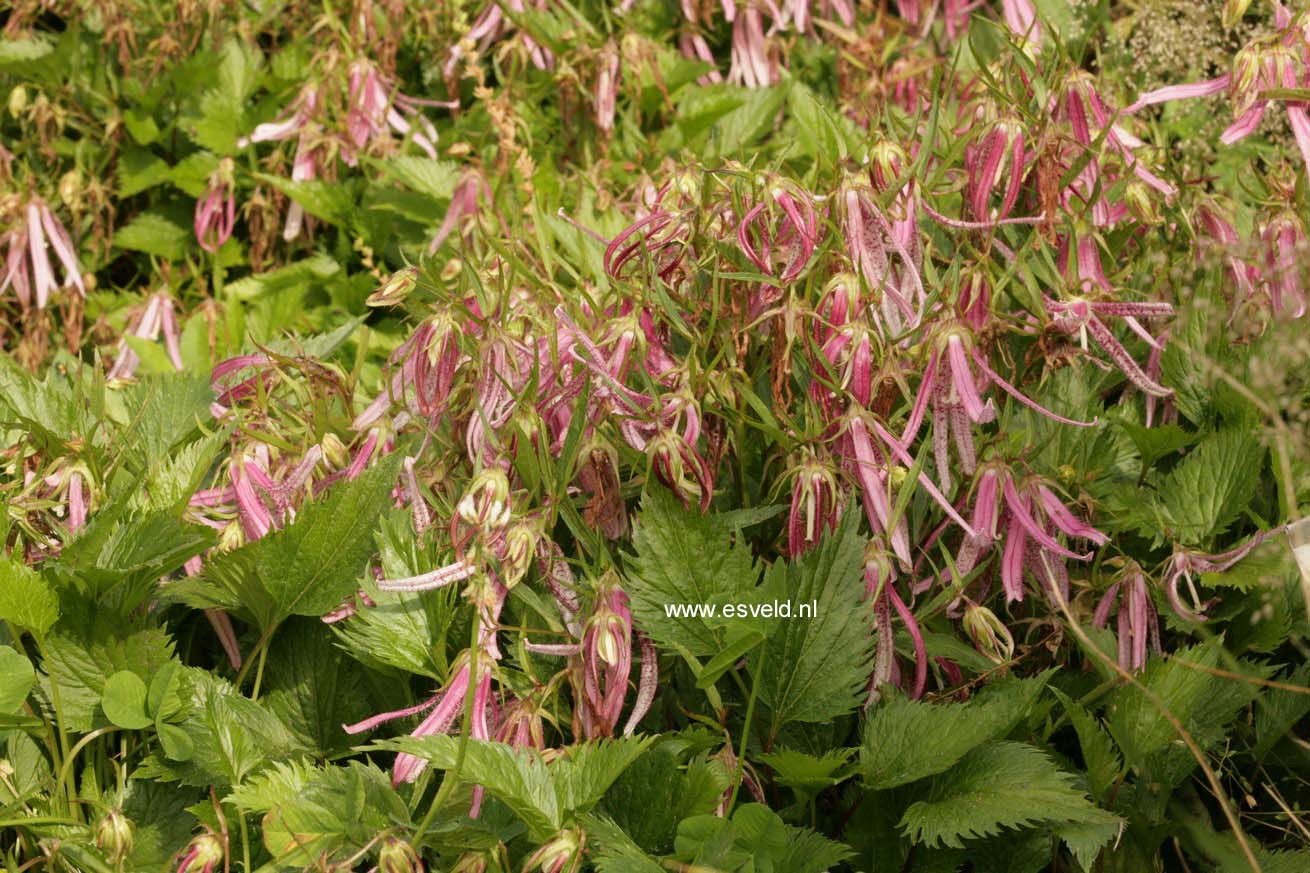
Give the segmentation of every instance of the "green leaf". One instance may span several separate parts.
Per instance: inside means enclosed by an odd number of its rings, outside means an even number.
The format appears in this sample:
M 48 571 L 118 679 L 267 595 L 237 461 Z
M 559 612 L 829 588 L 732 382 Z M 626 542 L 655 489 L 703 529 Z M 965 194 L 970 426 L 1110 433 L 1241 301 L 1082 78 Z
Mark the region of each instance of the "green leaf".
M 877 706 L 866 722 L 860 764 L 866 786 L 879 789 L 893 788 L 945 771 L 972 750 L 986 742 L 1006 736 L 1027 713 L 1045 686 L 1049 673 L 1026 679 L 1005 679 L 994 682 L 966 703 L 933 704 L 896 696 Z M 923 741 L 931 735 L 932 742 Z
M 341 182 L 311 181 L 295 181 L 262 173 L 255 173 L 256 178 L 272 186 L 303 207 L 309 215 L 335 225 L 349 225 L 355 212 L 358 199 L 356 193 L 357 186 Z
M 1123 764 L 1112 740 L 1099 720 L 1090 714 L 1085 708 L 1053 687 L 1052 692 L 1060 699 L 1079 739 L 1089 785 L 1093 798 L 1099 802 L 1105 802 L 1110 796 L 1112 790 L 1123 774 Z
M 807 793 L 814 793 L 834 785 L 846 778 L 848 765 L 855 749 L 833 749 L 820 756 L 811 755 L 793 749 L 781 748 L 763 755 L 759 759 L 773 769 L 776 781 L 780 784 Z
M 0 715 L 9 715 L 19 711 L 36 682 L 35 670 L 26 656 L 9 646 L 0 646 Z
M 145 375 L 125 391 L 123 398 L 127 421 L 119 436 L 124 455 L 139 472 L 153 469 L 172 458 L 172 450 L 182 439 L 212 418 L 209 408 L 214 395 L 208 376 L 183 373 L 170 373 L 166 375 Z
M 45 57 L 53 51 L 53 47 L 50 41 L 42 35 L 38 35 L 34 38 L 21 40 L 0 39 L 0 64 L 5 65 L 27 64 Z
M 267 272 L 251 275 L 228 284 L 225 290 L 241 300 L 253 300 L 262 296 L 297 287 L 314 284 L 339 273 L 340 267 L 336 261 L 322 253 Z
M 563 825 L 564 817 L 551 773 L 539 753 L 531 749 L 515 748 L 503 743 L 478 740 L 466 740 L 466 752 L 460 777 L 465 782 L 482 785 L 486 791 L 509 807 L 527 826 L 534 839 L 544 841 L 552 837 Z M 378 743 L 378 747 L 407 752 L 426 759 L 439 769 L 446 770 L 453 768 L 458 755 L 459 739 L 445 735 L 409 737 Z
M 354 590 L 374 550 L 373 529 L 380 514 L 388 504 L 399 466 L 399 457 L 388 457 L 357 479 L 336 485 L 323 499 L 305 504 L 292 524 L 237 549 L 211 557 L 202 576 L 179 580 L 168 587 L 169 595 L 193 605 L 245 608 L 265 631 L 292 615 L 320 616 L 335 607 Z
M 10 555 L 5 555 L 0 561 L 0 619 L 15 627 L 28 631 L 38 638 L 42 637 L 54 626 L 60 615 L 58 599 L 53 589 L 40 573 L 20 562 Z
M 398 182 L 434 200 L 449 200 L 458 182 L 460 173 L 459 165 L 451 161 L 437 161 L 415 156 L 396 156 L 388 159 L 382 164 L 387 173 Z
M 1253 751 L 1257 758 L 1264 758 L 1277 742 L 1285 737 L 1297 723 L 1310 714 L 1310 694 L 1278 689 L 1266 690 L 1257 700 L 1255 716 L 1256 743 Z M 1280 682 L 1304 688 L 1310 685 L 1310 664 L 1303 664 L 1283 676 L 1278 677 Z
M 356 722 L 370 714 L 361 668 L 332 643 L 330 632 L 317 620 L 301 619 L 287 624 L 279 630 L 269 650 L 263 703 L 281 720 L 303 745 L 327 757 L 348 749 L 352 744 L 342 728 L 343 724 Z
M 730 784 L 730 777 L 722 762 L 696 758 L 683 765 L 678 741 L 667 739 L 656 744 L 623 772 L 604 796 L 603 807 L 613 821 L 643 850 L 656 854 L 671 852 L 678 822 L 687 817 L 711 813 Z
M 42 645 L 43 668 L 48 676 L 41 677 L 43 706 L 52 714 L 53 708 L 49 686 L 52 682 L 58 685 L 61 717 L 67 730 L 82 733 L 105 723 L 100 715 L 105 686 L 109 677 L 121 670 L 129 670 L 145 681 L 173 659 L 173 642 L 163 630 L 147 628 L 120 636 L 99 630 L 86 643 L 60 633 L 51 635 Z
M 554 835 L 570 818 L 584 814 L 594 806 L 623 771 L 642 755 L 652 742 L 651 738 L 625 738 L 590 742 L 568 747 L 564 754 L 547 764 L 538 752 L 497 742 L 468 739 L 460 778 L 465 782 L 482 785 L 486 791 L 503 802 L 523 821 L 535 839 L 544 841 Z M 402 738 L 378 743 L 379 747 L 405 751 L 426 759 L 439 769 L 450 770 L 457 759 L 460 740 L 450 735 Z
M 132 196 L 169 180 L 172 171 L 164 160 L 146 149 L 128 147 L 122 153 L 118 162 L 118 196 L 124 198 Z
M 704 618 L 668 616 L 664 607 L 676 604 L 717 604 L 728 601 L 748 599 L 760 575 L 748 545 L 716 517 L 687 512 L 670 492 L 662 488 L 650 487 L 644 495 L 633 533 L 634 554 L 627 561 L 627 591 L 636 625 L 658 645 L 698 657 L 710 657 L 721 651 L 725 633 L 708 625 Z
M 146 212 L 138 215 L 130 222 L 116 231 L 113 240 L 114 247 L 122 249 L 143 252 L 168 260 L 179 260 L 185 255 L 192 231 L 173 222 L 158 213 Z
M 386 774 L 373 765 L 354 761 L 343 767 L 332 767 L 307 775 L 294 793 L 279 799 L 263 819 L 264 844 L 280 865 L 312 866 L 327 854 L 338 852 L 351 853 L 362 849 L 373 841 L 378 833 L 410 821 L 405 804 L 392 787 Z M 285 770 L 278 776 L 285 778 Z
M 1210 537 L 1223 533 L 1251 500 L 1260 481 L 1259 473 L 1264 461 L 1265 448 L 1245 430 L 1229 429 L 1207 438 L 1173 470 L 1159 489 L 1161 510 L 1172 537 L 1185 544 L 1200 544 Z
M 955 767 L 933 779 L 926 798 L 909 805 L 899 826 L 916 843 L 962 847 L 965 840 L 995 835 L 1006 829 L 1022 828 L 1045 824 L 1118 825 L 1118 818 L 1096 807 L 1073 786 L 1074 776 L 1057 768 L 1045 753 L 1031 746 L 1009 742 L 996 742 L 977 748 L 964 757 Z
M 146 707 L 147 688 L 143 680 L 133 672 L 122 669 L 106 679 L 101 704 L 106 716 L 110 722 L 119 727 L 131 730 L 140 730 L 150 726 L 154 720 L 147 714 Z
M 777 562 L 769 568 L 764 587 L 785 591 L 794 604 L 816 604 L 814 617 L 785 619 L 762 650 L 756 652 L 750 663 L 751 680 L 759 682 L 760 701 L 772 710 L 772 735 L 789 722 L 824 722 L 856 709 L 869 675 L 873 655 L 872 612 L 865 597 L 863 573 L 865 537 L 859 533 L 859 512 L 847 511 L 837 530 L 824 537 L 818 547 L 796 562 Z

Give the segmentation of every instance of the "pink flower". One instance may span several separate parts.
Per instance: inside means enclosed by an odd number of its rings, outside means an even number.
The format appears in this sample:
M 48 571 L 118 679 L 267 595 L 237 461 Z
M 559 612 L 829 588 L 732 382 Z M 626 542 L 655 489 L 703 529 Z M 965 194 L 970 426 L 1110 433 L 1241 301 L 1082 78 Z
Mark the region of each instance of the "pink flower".
M 342 155 L 350 167 L 355 165 L 358 153 L 376 142 L 385 140 L 389 129 L 403 138 L 409 138 L 431 159 L 436 159 L 437 130 L 418 110 L 419 106 L 429 102 L 406 96 L 397 91 L 394 84 L 367 59 L 359 59 L 352 64 L 349 71 L 349 108 L 345 121 L 347 146 Z
M 1122 317 L 1131 330 L 1153 347 L 1161 345 L 1137 320 L 1138 317 L 1164 317 L 1173 315 L 1173 306 L 1163 302 L 1135 302 L 1095 301 L 1079 298 L 1064 302 L 1046 298 L 1047 310 L 1057 328 L 1071 335 L 1078 334 L 1083 350 L 1087 349 L 1087 334 L 1091 335 L 1125 376 L 1143 393 L 1161 398 L 1171 396 L 1173 392 L 1149 378 L 1136 363 L 1127 350 L 1100 319 L 1098 314 Z
M 1227 91 L 1236 121 L 1221 134 L 1220 141 L 1228 146 L 1256 132 L 1271 101 L 1262 92 L 1283 89 L 1301 89 L 1310 86 L 1310 40 L 1304 27 L 1293 20 L 1288 10 L 1279 2 L 1275 7 L 1275 24 L 1281 31 L 1269 37 L 1259 37 L 1236 54 L 1231 72 L 1217 78 L 1195 83 L 1167 86 L 1144 94 L 1124 112 L 1134 112 L 1144 107 L 1172 101 L 1215 95 Z M 1310 115 L 1302 101 L 1284 101 L 1296 143 L 1310 175 Z
M 0 238 L 6 246 L 5 274 L 0 286 L 0 294 L 12 285 L 21 307 L 27 310 L 34 300 L 38 309 L 44 309 L 51 294 L 60 289 L 48 252 L 52 247 L 64 273 L 63 287 L 76 287 L 84 298 L 86 294 L 75 249 L 67 231 L 40 197 L 32 197 L 21 209 L 22 220 Z
M 769 200 L 762 201 L 747 211 L 737 228 L 737 239 L 742 252 L 763 273 L 785 283 L 792 283 L 802 274 L 821 238 L 820 228 L 809 195 L 798 189 L 788 190 L 783 187 L 774 187 L 769 196 L 783 214 L 775 223 L 768 220 L 773 217 L 767 212 Z
M 1138 564 L 1132 563 L 1119 581 L 1115 582 L 1104 594 L 1094 613 L 1093 624 L 1098 627 L 1105 627 L 1117 599 L 1118 662 L 1123 669 L 1135 672 L 1140 670 L 1147 664 L 1148 648 L 1160 651 L 1158 615 L 1149 595 L 1145 576 Z
M 595 96 L 596 125 L 603 134 L 608 135 L 613 128 L 619 84 L 620 56 L 615 46 L 611 43 L 606 46 L 599 57 Z
M 162 291 L 150 296 L 144 309 L 133 321 L 127 332 L 128 336 L 146 340 L 157 341 L 162 334 L 170 361 L 178 371 L 184 369 L 180 346 L 181 333 L 176 316 L 174 302 L 166 292 Z M 118 345 L 118 357 L 106 376 L 107 380 L 131 379 L 140 363 L 140 359 L 124 338 Z
M 232 233 L 235 217 L 235 206 L 233 172 L 233 165 L 230 158 L 223 158 L 217 170 L 210 177 L 205 195 L 197 201 L 193 225 L 196 238 L 203 249 L 213 254 L 228 240 Z
M 834 531 L 841 516 L 841 496 L 835 476 L 830 468 L 819 461 L 810 450 L 805 461 L 790 473 L 794 479 L 788 525 L 788 539 L 787 552 L 793 559 L 812 549 L 825 531 Z
M 733 26 L 731 49 L 731 63 L 728 79 L 730 83 L 742 85 L 748 88 L 760 88 L 776 84 L 779 80 L 778 64 L 770 58 L 763 26 L 763 15 L 756 2 L 748 2 L 732 20 Z

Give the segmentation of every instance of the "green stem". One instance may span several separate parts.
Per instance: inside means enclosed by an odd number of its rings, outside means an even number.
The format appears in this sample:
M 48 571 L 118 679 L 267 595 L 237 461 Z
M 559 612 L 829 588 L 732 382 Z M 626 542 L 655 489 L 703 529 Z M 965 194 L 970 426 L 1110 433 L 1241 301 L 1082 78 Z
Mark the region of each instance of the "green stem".
M 65 794 L 71 801 L 75 794 L 75 786 L 69 784 L 73 766 L 77 756 L 86 746 L 99 737 L 120 729 L 116 726 L 110 725 L 93 731 L 84 736 L 64 757 L 58 776 L 57 785 L 64 787 Z
M 251 696 L 251 700 L 257 700 L 259 696 L 262 682 L 268 646 L 265 646 L 259 650 L 258 659 L 258 664 Z
M 61 698 L 58 682 L 49 666 L 50 662 L 42 642 L 38 637 L 36 643 L 44 664 L 47 665 L 47 674 L 51 691 L 51 703 L 55 711 L 55 720 L 58 739 L 60 773 L 66 768 L 71 755 L 69 742 L 62 713 Z M 80 821 L 80 815 L 71 795 L 66 793 L 65 800 L 74 816 L 75 820 Z M 62 778 L 58 784 L 63 785 Z
M 243 857 L 243 871 L 252 871 L 250 857 L 250 849 L 248 829 L 243 810 L 239 815 L 239 823 Z
M 745 760 L 749 738 L 759 687 L 759 678 L 763 671 L 764 662 L 767 655 L 767 647 L 761 647 L 757 667 L 752 682 L 737 758 L 737 772 L 732 793 L 728 807 L 729 816 L 735 808 L 738 794 L 745 775 Z
M 234 682 L 235 686 L 239 691 L 257 659 L 262 674 L 263 655 L 278 625 L 275 621 L 261 636 L 257 642 L 255 647 L 246 659 Z

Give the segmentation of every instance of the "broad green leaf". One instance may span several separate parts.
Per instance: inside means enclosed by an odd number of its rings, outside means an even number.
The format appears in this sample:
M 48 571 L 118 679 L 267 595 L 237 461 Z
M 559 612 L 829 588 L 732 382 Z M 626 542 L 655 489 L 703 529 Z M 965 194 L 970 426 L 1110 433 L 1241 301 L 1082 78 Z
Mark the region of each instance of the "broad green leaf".
M 369 715 L 367 695 L 361 668 L 333 644 L 330 635 L 318 620 L 300 619 L 291 621 L 279 629 L 269 650 L 262 701 L 305 746 L 315 750 L 326 757 L 348 749 L 352 744 L 341 725 L 356 722 Z
M 458 182 L 460 173 L 459 165 L 450 161 L 435 161 L 428 158 L 413 156 L 396 156 L 388 159 L 382 164 L 386 172 L 402 184 L 434 200 L 449 200 Z
M 917 843 L 963 847 L 964 840 L 995 835 L 1003 830 L 1050 824 L 1118 825 L 1118 818 L 1094 806 L 1073 784 L 1074 776 L 1057 768 L 1047 755 L 1035 747 L 1013 742 L 997 742 L 975 748 L 950 770 L 933 778 L 925 799 L 909 805 L 900 825 L 905 834 Z
M 1005 737 L 1028 711 L 1044 688 L 1048 673 L 1030 679 L 1007 679 L 994 682 L 966 703 L 932 704 L 895 696 L 878 705 L 871 713 L 865 725 L 860 765 L 867 786 L 880 789 L 894 788 L 945 771 L 972 750 L 989 741 Z M 931 735 L 933 742 L 923 741 Z
M 146 212 L 138 215 L 126 225 L 116 230 L 113 240 L 115 248 L 144 252 L 168 260 L 180 260 L 186 252 L 192 233 L 191 229 L 184 227 L 157 213 Z
M 339 273 L 340 267 L 336 261 L 321 253 L 267 272 L 251 275 L 226 285 L 227 292 L 242 300 L 254 300 L 264 295 L 324 280 Z
M 872 612 L 865 597 L 863 574 L 865 537 L 859 533 L 859 512 L 847 511 L 837 530 L 825 536 L 817 548 L 795 562 L 776 561 L 767 571 L 765 588 L 784 591 L 793 604 L 815 604 L 814 617 L 783 620 L 762 649 L 756 651 L 749 662 L 752 681 L 758 682 L 760 701 L 772 711 L 772 736 L 787 722 L 825 722 L 856 709 L 868 678 L 873 653 Z
M 122 670 L 129 670 L 145 681 L 173 659 L 173 643 L 164 631 L 152 628 L 137 630 L 123 629 L 130 632 L 123 636 L 97 629 L 92 641 L 85 643 L 62 633 L 52 634 L 42 645 L 45 676 L 41 677 L 42 705 L 53 714 L 50 686 L 52 681 L 58 685 L 61 714 L 68 731 L 83 732 L 106 723 L 99 713 L 106 683 L 109 677 Z
M 855 749 L 834 749 L 821 756 L 812 755 L 792 749 L 780 748 L 775 751 L 761 755 L 760 760 L 774 770 L 775 779 L 779 784 L 807 793 L 818 792 L 843 780 L 848 775 L 848 766 Z
M 677 742 L 661 741 L 630 765 L 604 795 L 603 808 L 609 817 L 642 849 L 655 855 L 671 851 L 678 822 L 687 817 L 711 813 L 730 784 L 730 776 L 722 762 L 697 757 L 683 764 Z
M 14 40 L 4 39 L 0 41 L 0 65 L 16 65 L 27 64 L 40 59 L 50 54 L 53 48 L 49 40 L 42 35 L 38 35 L 33 39 Z
M 1259 483 L 1259 474 L 1266 453 L 1261 443 L 1245 430 L 1229 429 L 1207 438 L 1173 470 L 1159 489 L 1161 511 L 1170 536 L 1185 544 L 1202 544 L 1207 538 L 1223 533 L 1250 501 Z
M 11 555 L 0 557 L 0 618 L 14 628 L 28 631 L 38 638 L 43 637 L 54 625 L 59 618 L 60 612 L 57 595 L 41 573 L 27 566 Z
M 26 656 L 9 646 L 0 646 L 0 715 L 9 715 L 19 711 L 37 681 L 33 666 Z
M 133 730 L 140 730 L 150 726 L 153 721 L 146 708 L 147 688 L 145 682 L 134 673 L 128 670 L 121 670 L 110 676 L 105 682 L 101 704 L 106 716 L 110 722 L 122 728 Z
M 330 490 L 325 498 L 305 504 L 290 525 L 233 551 L 211 556 L 201 576 L 180 580 L 168 587 L 170 595 L 193 605 L 245 609 L 265 631 L 292 615 L 320 616 L 337 606 L 355 587 L 374 551 L 373 530 L 380 513 L 387 506 L 399 466 L 399 456 L 386 458 L 356 480 L 339 483 Z
M 1123 774 L 1123 765 L 1113 741 L 1100 721 L 1088 712 L 1085 708 L 1053 687 L 1052 692 L 1059 698 L 1067 713 L 1078 737 L 1086 774 L 1093 798 L 1099 802 L 1105 802 L 1110 796 L 1112 790 Z
M 405 804 L 392 787 L 386 774 L 373 765 L 353 761 L 342 767 L 332 767 L 310 774 L 295 793 L 283 798 L 270 809 L 263 819 L 264 844 L 279 864 L 298 867 L 311 866 L 326 852 L 355 852 L 368 845 L 384 829 L 408 822 L 409 816 Z
M 710 604 L 749 599 L 760 575 L 748 545 L 715 517 L 687 512 L 666 489 L 653 487 L 646 491 L 634 526 L 633 545 L 636 553 L 627 560 L 627 589 L 636 626 L 659 645 L 675 650 L 684 650 L 697 657 L 710 657 L 721 651 L 724 634 L 699 617 L 677 617 L 666 614 L 666 606 Z

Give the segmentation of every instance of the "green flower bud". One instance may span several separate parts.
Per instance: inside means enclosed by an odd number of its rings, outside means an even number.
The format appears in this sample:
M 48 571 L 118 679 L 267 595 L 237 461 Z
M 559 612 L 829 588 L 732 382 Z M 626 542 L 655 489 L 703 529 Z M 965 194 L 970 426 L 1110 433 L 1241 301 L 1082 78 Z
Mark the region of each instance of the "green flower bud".
M 134 827 L 131 821 L 124 816 L 120 810 L 112 809 L 96 825 L 95 844 L 104 854 L 111 864 L 120 864 L 131 852 L 133 847 Z

